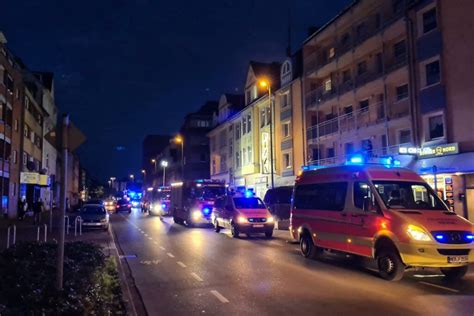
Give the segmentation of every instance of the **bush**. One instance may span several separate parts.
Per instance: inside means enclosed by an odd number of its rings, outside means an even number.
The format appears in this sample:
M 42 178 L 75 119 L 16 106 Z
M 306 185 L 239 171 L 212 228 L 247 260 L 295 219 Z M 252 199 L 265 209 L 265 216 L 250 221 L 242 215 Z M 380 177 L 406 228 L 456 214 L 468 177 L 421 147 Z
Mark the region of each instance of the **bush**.
M 125 311 L 115 262 L 112 258 L 107 260 L 97 245 L 81 242 L 65 243 L 64 272 L 64 291 L 55 290 L 57 244 L 29 242 L 19 244 L 12 248 L 6 250 L 0 254 L 0 304 L 4 308 L 0 311 L 2 315 L 40 315 L 44 314 L 65 315 L 124 315 Z

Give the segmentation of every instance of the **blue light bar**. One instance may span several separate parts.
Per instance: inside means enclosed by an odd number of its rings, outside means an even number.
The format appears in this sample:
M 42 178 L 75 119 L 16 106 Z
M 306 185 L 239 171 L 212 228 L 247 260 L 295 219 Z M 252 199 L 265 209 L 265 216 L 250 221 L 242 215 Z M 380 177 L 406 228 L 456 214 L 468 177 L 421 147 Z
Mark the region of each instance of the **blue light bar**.
M 203 209 L 203 213 L 206 215 L 208 215 L 210 212 L 211 211 L 210 208 L 206 207 L 204 208 Z
M 468 235 L 470 234 L 466 235 L 466 239 L 471 240 L 471 241 L 474 240 L 474 234 L 472 234 Z
M 359 155 L 355 155 L 357 156 L 354 156 L 349 159 L 349 163 L 354 164 L 362 164 L 364 163 L 364 159 L 363 156 Z
M 246 190 L 244 194 L 246 198 L 249 198 L 254 196 L 254 192 L 250 190 Z
M 436 234 L 438 235 L 435 235 L 435 238 L 438 240 L 443 240 L 444 238 L 444 236 L 440 234 Z

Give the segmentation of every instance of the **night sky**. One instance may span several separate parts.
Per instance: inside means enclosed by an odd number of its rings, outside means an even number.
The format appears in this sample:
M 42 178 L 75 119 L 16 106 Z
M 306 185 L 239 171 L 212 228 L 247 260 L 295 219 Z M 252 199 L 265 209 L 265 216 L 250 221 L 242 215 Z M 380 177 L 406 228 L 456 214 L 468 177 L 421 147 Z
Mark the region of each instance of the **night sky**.
M 292 37 L 293 50 L 300 47 L 307 34 L 307 27 L 314 25 L 323 25 L 352 0 L 272 0 L 220 0 L 192 1 L 128 0 L 0 0 L 0 31 L 4 32 L 10 49 L 23 60 L 30 69 L 55 72 L 56 102 L 61 111 L 71 113 L 71 118 L 87 135 L 88 141 L 79 151 L 83 164 L 94 176 L 105 179 L 111 176 L 123 176 L 139 170 L 141 162 L 141 144 L 145 134 L 160 133 L 174 133 L 180 126 L 183 116 L 188 112 L 197 110 L 207 99 L 218 99 L 223 92 L 242 92 L 249 60 L 268 61 L 282 61 L 287 44 L 288 10 L 291 5 Z

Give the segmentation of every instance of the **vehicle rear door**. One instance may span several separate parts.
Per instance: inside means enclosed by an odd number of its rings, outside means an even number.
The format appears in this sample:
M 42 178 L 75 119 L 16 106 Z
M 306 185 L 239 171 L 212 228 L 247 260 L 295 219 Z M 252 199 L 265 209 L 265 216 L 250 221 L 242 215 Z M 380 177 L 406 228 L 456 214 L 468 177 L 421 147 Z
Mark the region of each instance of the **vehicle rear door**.
M 350 204 L 352 205 L 348 213 L 351 224 L 349 230 L 349 236 L 348 251 L 360 255 L 372 257 L 373 239 L 378 230 L 383 228 L 383 215 L 382 215 L 373 191 L 368 182 L 364 181 L 354 181 L 352 185 L 352 200 Z

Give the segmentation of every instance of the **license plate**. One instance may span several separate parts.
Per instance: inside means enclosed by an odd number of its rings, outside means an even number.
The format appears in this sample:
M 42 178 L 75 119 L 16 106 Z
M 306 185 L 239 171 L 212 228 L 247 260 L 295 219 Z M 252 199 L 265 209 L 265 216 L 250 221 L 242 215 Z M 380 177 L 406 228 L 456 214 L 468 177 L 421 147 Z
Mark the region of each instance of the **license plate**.
M 257 224 L 253 225 L 253 228 L 262 228 L 265 226 L 262 224 Z
M 468 261 L 468 256 L 464 256 L 466 255 L 462 256 L 448 256 L 447 261 L 448 259 L 448 263 L 467 263 Z

